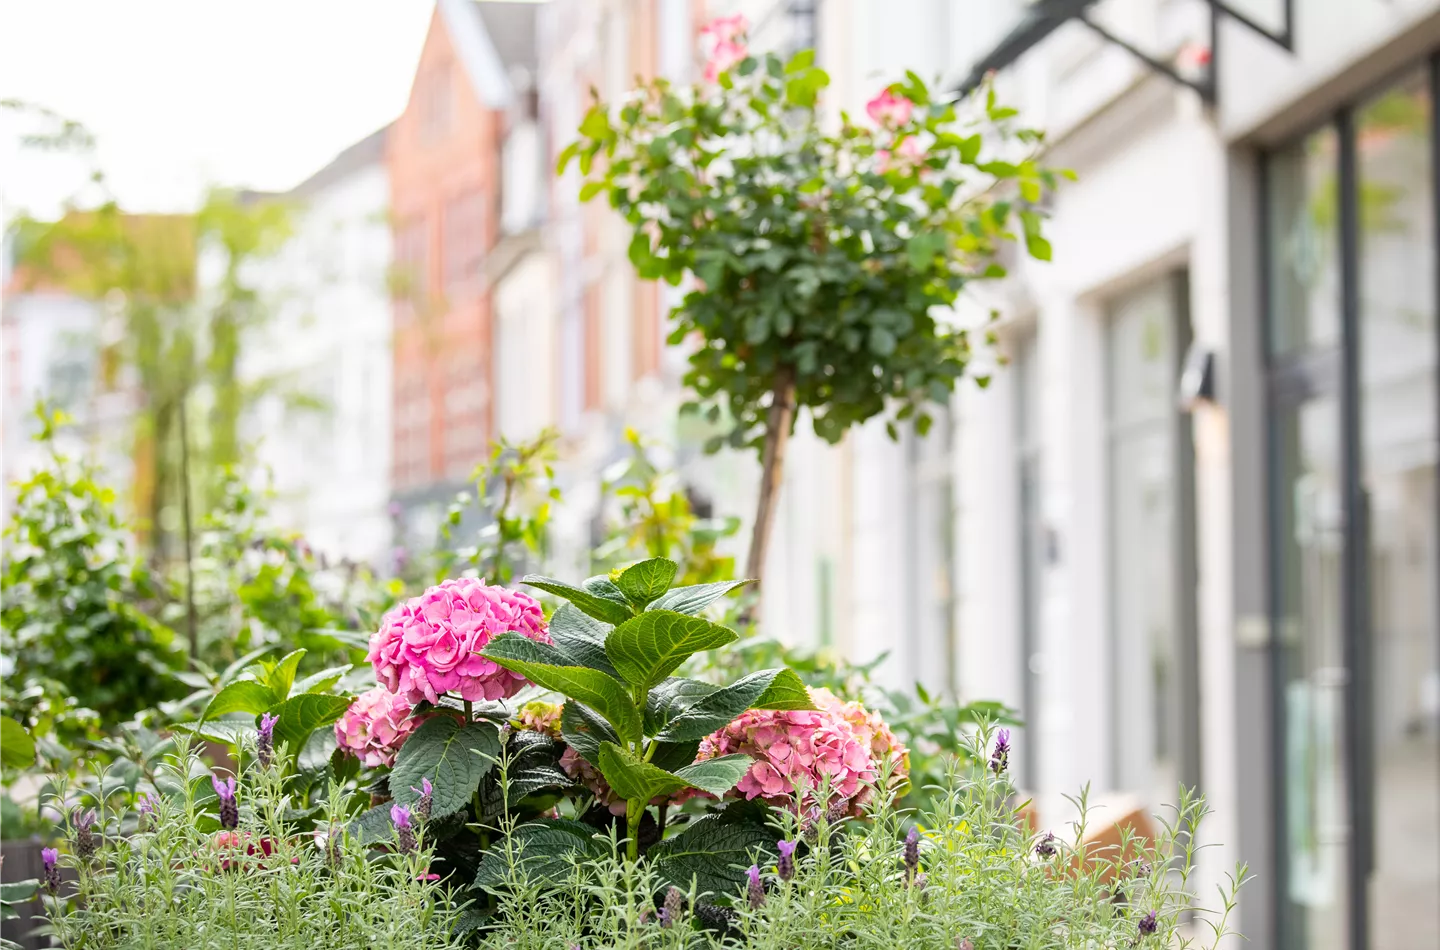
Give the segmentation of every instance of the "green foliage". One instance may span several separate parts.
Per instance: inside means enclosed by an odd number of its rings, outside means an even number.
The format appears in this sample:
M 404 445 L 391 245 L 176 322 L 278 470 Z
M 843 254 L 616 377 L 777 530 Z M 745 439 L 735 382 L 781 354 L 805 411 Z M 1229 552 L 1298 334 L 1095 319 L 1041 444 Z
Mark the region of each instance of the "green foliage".
M 239 775 L 240 826 L 233 835 L 213 833 L 209 768 L 198 756 L 180 748 L 163 763 L 150 790 L 157 806 L 154 816 L 141 818 L 128 791 L 76 796 L 62 785 L 54 803 L 63 812 L 73 804 L 96 808 L 103 834 L 98 855 L 89 862 L 76 857 L 73 843 L 61 860 L 75 880 L 45 902 L 59 946 L 106 950 L 144 946 L 172 948 L 221 946 L 249 950 L 322 947 L 349 950 L 383 947 L 399 950 L 443 950 L 465 945 L 457 930 L 460 908 L 449 892 L 431 882 L 427 873 L 435 854 L 424 823 L 417 823 L 417 847 L 402 853 L 393 825 L 371 842 L 345 830 L 351 816 L 369 796 L 330 783 L 314 811 L 317 834 L 301 832 L 286 776 L 276 770 L 245 770 Z M 115 787 L 98 775 L 94 788 Z
M 391 791 L 396 800 L 409 804 L 417 800 L 422 779 L 429 778 L 434 786 L 433 816 L 445 816 L 460 810 L 471 800 L 502 748 L 495 724 L 483 722 L 464 723 L 450 716 L 441 715 L 424 722 L 402 747 L 390 776 Z
M 1219 946 L 1230 933 L 1237 892 L 1249 875 L 1243 864 L 1234 869 L 1215 906 L 1203 906 L 1194 886 L 1199 833 L 1207 809 L 1202 799 L 1185 791 L 1153 839 L 1123 827 L 1117 845 L 1101 846 L 1086 841 L 1093 819 L 1085 791 L 1073 800 L 1079 817 L 1053 837 L 1031 829 L 1016 806 L 1007 775 L 951 760 L 930 805 L 919 813 L 900 809 L 880 784 L 864 821 L 799 823 L 797 816 L 777 812 L 768 828 L 726 813 L 704 817 L 652 848 L 644 864 L 621 860 L 618 843 L 575 823 L 518 827 L 510 843 L 486 856 L 482 882 L 500 898 L 494 925 L 485 935 L 481 947 L 669 948 L 701 950 L 892 950 L 897 947 L 1046 948 Z M 794 873 L 781 874 L 770 849 L 777 840 L 795 843 Z M 992 735 L 987 727 L 972 736 L 969 760 L 983 759 Z M 749 864 L 759 878 L 760 900 L 752 898 L 747 879 L 733 872 Z M 905 840 L 913 828 L 916 863 L 907 865 Z
M 506 633 L 492 640 L 480 655 L 567 699 L 565 741 L 602 774 L 609 786 L 627 801 L 628 851 L 632 860 L 639 856 L 639 831 L 647 801 L 689 788 L 721 796 L 736 784 L 750 764 L 747 756 L 731 756 L 695 763 L 695 747 L 680 744 L 727 724 L 747 708 L 813 709 L 808 694 L 789 670 L 769 670 L 722 690 L 672 675 L 691 656 L 733 643 L 736 633 L 694 615 L 735 584 L 666 589 L 679 570 L 675 563 L 654 557 L 605 576 L 592 577 L 579 587 L 549 578 L 527 576 L 523 582 L 569 600 L 572 607 L 595 623 L 581 623 L 571 616 L 551 646 Z
M 553 464 L 559 433 L 546 429 L 530 442 L 512 443 L 502 438 L 493 444 L 490 458 L 473 472 L 474 494 L 461 492 L 451 505 L 441 529 L 444 546 L 438 551 L 433 576 L 436 584 L 468 567 L 477 571 L 491 584 L 509 584 L 525 558 L 543 558 L 547 550 L 547 534 L 552 505 L 561 502 L 561 492 L 554 482 Z M 473 545 L 454 547 L 455 536 L 472 505 L 479 509 L 480 523 Z
M 722 519 L 699 518 L 676 473 L 663 468 L 654 457 L 658 451 L 633 430 L 625 431 L 630 454 L 606 471 L 602 485 L 602 496 L 613 501 L 616 511 L 607 529 L 607 538 L 592 554 L 592 569 L 605 570 L 645 557 L 673 559 L 679 566 L 679 584 L 695 585 L 732 577 L 735 573 L 734 558 L 720 553 L 716 545 L 737 533 L 741 519 L 733 516 Z
M 4 559 L 0 574 L 4 652 L 15 664 L 8 676 L 4 712 L 31 726 L 46 718 L 72 739 L 79 737 L 65 727 L 68 717 L 46 717 L 41 701 L 49 696 L 48 711 L 53 712 L 71 696 L 78 707 L 92 710 L 104 722 L 115 723 L 180 694 L 183 688 L 173 673 L 184 663 L 172 630 L 153 617 L 161 590 L 156 578 L 130 551 L 130 540 L 115 516 L 113 491 L 103 486 L 93 465 L 63 456 L 55 440 L 64 417 L 36 407 L 40 428 L 36 438 L 47 452 L 46 465 L 16 486 L 15 508 L 4 534 Z
M 959 104 L 935 97 L 914 73 L 889 90 L 915 104 L 912 116 L 896 128 L 871 128 L 844 117 L 835 129 L 818 101 L 830 81 L 805 50 L 786 64 L 773 54 L 747 57 L 713 84 L 682 89 L 660 79 L 642 86 L 617 106 L 596 102 L 579 127 L 580 138 L 561 156 L 560 169 L 577 159 L 586 178 L 581 200 L 604 197 L 633 228 L 629 255 L 640 276 L 679 284 L 688 273 L 699 280 L 675 312 L 671 343 L 698 337 L 685 381 L 698 397 L 688 408 L 731 426 L 728 436 L 713 438 L 707 448 L 762 446 L 769 406 L 788 393 L 810 412 L 816 434 L 833 444 L 852 426 L 884 413 L 927 425 L 926 402 L 946 400 L 972 359 L 972 336 L 941 319 L 970 281 L 1004 275 L 994 256 L 1003 242 L 1022 239 L 1031 257 L 1050 258 L 1037 207 L 1056 175 L 1036 163 L 1042 133 L 1013 126 L 1014 111 L 996 106 L 993 95 Z

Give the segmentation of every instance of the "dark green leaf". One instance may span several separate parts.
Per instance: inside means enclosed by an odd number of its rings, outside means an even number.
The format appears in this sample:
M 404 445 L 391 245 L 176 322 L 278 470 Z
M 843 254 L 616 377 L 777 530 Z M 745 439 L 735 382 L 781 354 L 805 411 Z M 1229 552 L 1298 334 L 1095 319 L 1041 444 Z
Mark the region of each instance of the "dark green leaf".
M 440 815 L 459 810 L 470 800 L 501 750 L 497 728 L 489 723 L 464 724 L 449 715 L 439 715 L 423 723 L 406 741 L 399 752 L 389 778 L 391 795 L 400 804 L 412 804 L 420 797 L 414 789 L 422 788 L 422 779 L 429 778 L 433 787 L 432 814 Z
M 606 639 L 605 650 L 612 664 L 631 685 L 649 689 L 668 677 L 684 660 L 695 653 L 726 645 L 739 638 L 734 631 L 701 618 L 664 610 L 650 610 L 617 626 Z
M 289 696 L 301 660 L 307 651 L 303 649 L 297 649 L 284 656 L 267 675 L 266 683 L 279 699 L 283 699 Z
M 620 679 L 605 653 L 604 641 L 614 625 L 599 621 L 583 613 L 572 604 L 567 603 L 558 608 L 552 617 L 548 629 L 554 646 L 577 665 L 599 670 Z
M 682 779 L 692 787 L 701 789 L 719 797 L 729 792 L 748 771 L 753 761 L 750 756 L 742 754 L 733 754 L 697 762 L 680 769 L 673 774 Z
M 632 565 L 621 572 L 615 581 L 616 585 L 637 609 L 641 609 L 667 591 L 677 572 L 678 564 L 665 558 L 651 558 Z
M 566 744 L 572 748 L 587 762 L 598 767 L 599 747 L 602 742 L 619 743 L 619 738 L 605 720 L 582 704 L 572 700 L 564 704 L 561 720 L 562 736 Z
M 518 826 L 508 840 L 486 852 L 477 871 L 474 886 L 495 892 L 506 887 L 514 880 L 557 884 L 570 877 L 577 863 L 604 857 L 609 847 L 595 837 L 595 829 L 582 823 L 560 819 L 533 822 Z M 513 849 L 508 855 L 505 850 L 506 846 Z
M 745 880 L 745 871 L 750 865 L 763 862 L 772 852 L 776 838 L 774 830 L 762 824 L 728 823 L 716 816 L 707 816 L 695 822 L 678 835 L 655 845 L 647 854 L 658 872 L 677 887 L 688 890 L 693 883 L 697 893 L 732 894 Z
M 720 688 L 712 684 L 680 677 L 671 677 L 654 688 L 648 693 L 644 715 L 644 726 L 646 735 L 653 735 L 664 729 L 671 719 L 697 700 L 714 692 Z
M 623 604 L 591 592 L 557 580 L 538 575 L 527 575 L 522 579 L 522 583 L 556 595 L 568 600 L 584 613 L 607 623 L 620 624 L 633 615 L 633 611 Z
M 675 712 L 657 738 L 662 741 L 677 742 L 699 739 L 727 725 L 743 712 L 768 699 L 771 704 L 762 708 L 781 709 L 813 709 L 808 693 L 796 673 L 782 668 L 758 671 L 741 678 L 729 686 L 715 690 L 692 701 Z
M 623 684 L 605 673 L 585 667 L 567 665 L 571 662 L 554 647 L 538 643 L 518 634 L 507 633 L 493 639 L 481 653 L 485 657 L 547 689 L 553 690 L 588 705 L 607 719 L 624 742 L 639 741 L 641 734 L 641 717 Z

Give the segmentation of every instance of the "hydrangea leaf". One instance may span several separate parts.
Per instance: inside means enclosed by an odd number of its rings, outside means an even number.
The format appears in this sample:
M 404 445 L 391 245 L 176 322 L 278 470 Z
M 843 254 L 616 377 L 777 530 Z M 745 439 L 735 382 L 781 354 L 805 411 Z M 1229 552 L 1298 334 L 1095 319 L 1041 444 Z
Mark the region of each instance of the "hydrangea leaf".
M 0 766 L 7 770 L 16 770 L 31 767 L 35 762 L 35 744 L 33 738 L 20 723 L 9 717 L 0 717 Z
M 559 766 L 561 745 L 547 736 L 522 730 L 514 733 L 507 744 L 507 751 L 511 757 L 505 776 L 505 794 L 503 800 L 500 770 L 492 770 L 482 781 L 480 788 L 482 819 L 503 815 L 506 807 L 514 810 L 520 802 L 528 796 L 544 790 L 567 788 L 575 784 Z
M 668 590 L 676 575 L 678 568 L 676 563 L 667 559 L 658 557 L 638 562 L 623 570 L 615 579 L 615 583 L 633 605 L 638 608 L 642 608 L 662 595 Z
M 470 800 L 501 751 L 498 731 L 495 726 L 484 722 L 464 723 L 448 715 L 438 715 L 423 723 L 406 741 L 399 752 L 389 778 L 390 793 L 397 802 L 409 805 L 418 800 L 423 778 L 432 782 L 432 814 L 440 815 L 461 809 Z
M 562 736 L 565 742 L 588 763 L 597 766 L 600 743 L 605 742 L 619 743 L 619 738 L 604 719 L 577 701 L 571 700 L 564 704 L 561 719 Z
M 751 673 L 732 684 L 702 696 L 675 712 L 657 736 L 658 740 L 671 742 L 699 739 L 727 725 L 743 712 L 770 697 L 782 705 L 763 707 L 777 709 L 815 709 L 805 688 L 794 672 L 784 667 Z
M 694 763 L 678 770 L 674 774 L 691 787 L 703 790 L 718 797 L 730 791 L 748 771 L 753 761 L 750 756 L 743 754 L 732 754 Z
M 614 743 L 604 742 L 600 744 L 598 766 L 606 781 L 620 798 L 632 801 L 636 800 L 647 801 L 658 796 L 668 795 L 688 786 L 689 782 L 677 774 L 671 773 L 641 759 Z
M 481 651 L 481 655 L 547 689 L 555 691 L 590 706 L 609 722 L 623 742 L 639 742 L 642 726 L 641 716 L 623 684 L 601 671 L 574 665 L 556 648 L 513 633 L 506 633 L 495 638 Z
M 332 724 L 339 719 L 350 705 L 351 697 L 312 693 L 293 696 L 271 711 L 279 717 L 274 730 L 274 739 L 276 744 L 286 743 L 292 751 L 297 751 L 307 742 L 311 734 L 320 727 Z
M 701 681 L 679 677 L 670 677 L 649 691 L 644 712 L 644 726 L 646 735 L 654 735 L 663 730 L 675 716 L 701 698 L 714 692 L 720 687 Z
M 585 614 L 607 623 L 616 624 L 622 623 L 633 615 L 633 611 L 623 603 L 619 603 L 582 588 L 540 575 L 527 575 L 522 579 L 523 583 L 563 598 L 569 601 Z
M 577 665 L 599 670 L 619 679 L 619 675 L 605 654 L 604 639 L 614 627 L 585 614 L 572 604 L 566 603 L 556 610 L 550 621 L 548 630 L 554 645 Z
M 282 700 L 289 696 L 294 683 L 299 664 L 307 652 L 304 648 L 299 648 L 285 655 L 272 667 L 267 666 L 266 684 Z
M 670 590 L 648 605 L 647 611 L 666 610 L 689 615 L 694 615 L 721 597 L 738 588 L 752 582 L 748 579 L 742 579 L 679 587 Z
M 224 687 L 209 703 L 200 717 L 201 722 L 231 713 L 240 712 L 256 715 L 268 711 L 284 698 L 278 695 L 268 685 L 252 680 L 239 680 Z
M 508 886 L 511 880 L 513 860 L 515 875 L 529 881 L 540 881 L 557 884 L 568 878 L 577 864 L 604 856 L 607 848 L 595 835 L 595 828 L 574 821 L 557 819 L 532 822 L 517 826 L 507 842 L 485 852 L 477 871 L 474 886 L 495 892 Z M 503 850 L 506 846 L 515 849 L 509 856 Z
M 670 611 L 648 611 L 617 626 L 606 638 L 605 651 L 611 662 L 629 684 L 649 689 L 660 683 L 693 654 L 729 644 L 739 638 L 734 631 L 703 619 Z
M 763 824 L 726 822 L 718 816 L 707 816 L 695 822 L 679 835 L 656 844 L 648 853 L 657 872 L 677 887 L 688 891 L 693 881 L 697 893 L 728 895 L 735 892 L 745 881 L 745 869 L 752 864 L 765 863 L 773 857 L 775 832 Z

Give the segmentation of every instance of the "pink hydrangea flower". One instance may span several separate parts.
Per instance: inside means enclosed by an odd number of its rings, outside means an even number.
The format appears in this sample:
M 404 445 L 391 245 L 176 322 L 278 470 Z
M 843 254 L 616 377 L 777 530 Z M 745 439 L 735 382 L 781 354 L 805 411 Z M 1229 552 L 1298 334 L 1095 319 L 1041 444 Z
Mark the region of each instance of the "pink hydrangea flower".
M 510 697 L 526 683 L 524 678 L 477 654 L 493 637 L 512 630 L 539 642 L 550 643 L 540 604 L 526 594 L 468 578 L 448 580 L 397 607 L 387 617 L 380 630 L 371 638 L 368 656 L 379 682 L 391 691 L 405 696 L 412 705 L 425 699 L 434 704 L 443 693 L 454 693 L 465 701 L 498 700 Z
M 840 803 L 853 812 L 863 805 L 871 784 L 880 778 L 882 757 L 898 755 L 897 766 L 908 769 L 907 753 L 885 725 L 857 703 L 844 703 L 822 688 L 811 691 L 817 709 L 813 711 L 748 710 L 726 727 L 701 742 L 700 759 L 736 753 L 748 754 L 755 760 L 734 791 L 748 800 L 760 798 L 773 805 L 798 808 L 803 804 L 815 805 L 813 798 L 828 780 L 831 804 Z
M 413 706 L 406 697 L 392 693 L 383 686 L 377 686 L 357 697 L 334 726 L 338 746 L 353 753 L 368 767 L 393 765 L 397 752 L 409 735 L 419 726 L 420 718 L 409 718 Z
M 866 110 L 869 117 L 879 125 L 886 128 L 896 128 L 909 122 L 913 109 L 913 102 L 907 98 L 894 92 L 887 88 L 867 103 Z

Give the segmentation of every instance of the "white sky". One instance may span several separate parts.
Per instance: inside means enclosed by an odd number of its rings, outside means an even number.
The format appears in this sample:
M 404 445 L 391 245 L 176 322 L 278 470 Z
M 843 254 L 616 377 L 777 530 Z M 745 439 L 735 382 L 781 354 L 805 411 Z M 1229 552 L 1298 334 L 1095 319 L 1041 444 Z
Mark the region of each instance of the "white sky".
M 208 184 L 282 191 L 294 186 L 345 148 L 395 118 L 405 105 L 434 0 L 0 0 L 0 99 L 22 99 L 83 123 L 98 140 L 99 162 L 124 208 L 134 211 L 169 211 L 190 209 Z M 0 109 L 0 201 L 5 219 L 19 211 L 48 216 L 79 187 L 83 173 L 74 161 L 19 148 L 21 124 L 13 112 Z

